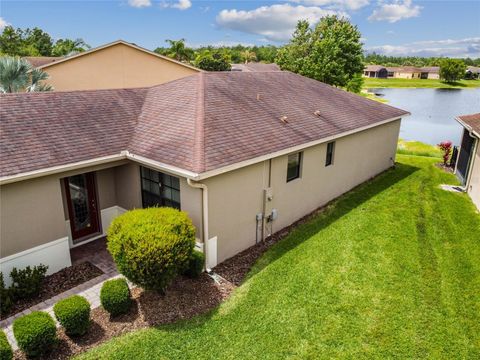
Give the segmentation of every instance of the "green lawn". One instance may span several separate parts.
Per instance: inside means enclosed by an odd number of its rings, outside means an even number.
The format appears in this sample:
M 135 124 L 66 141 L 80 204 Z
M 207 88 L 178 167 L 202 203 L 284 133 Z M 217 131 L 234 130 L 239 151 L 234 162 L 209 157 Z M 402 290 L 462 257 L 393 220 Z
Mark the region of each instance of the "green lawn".
M 424 156 L 441 158 L 443 154 L 441 150 L 436 146 L 431 145 L 427 144 L 417 141 L 410 141 L 399 139 L 398 144 L 397 153 L 401 154 L 412 155 Z
M 480 80 L 462 80 L 458 82 L 451 84 L 446 83 L 440 80 L 428 79 L 404 79 L 396 78 L 386 79 L 368 78 L 364 78 L 364 82 L 363 87 L 366 88 L 473 88 L 480 87 Z
M 480 359 L 480 218 L 466 194 L 450 193 L 437 188 L 440 183 L 455 183 L 455 177 L 433 166 L 438 159 L 405 155 L 398 155 L 398 166 L 340 198 L 311 221 L 299 227 L 286 238 L 272 248 L 257 262 L 246 281 L 227 302 L 209 314 L 184 322 L 141 331 L 117 338 L 83 355 L 82 359 L 315 359 L 321 358 L 362 359 Z

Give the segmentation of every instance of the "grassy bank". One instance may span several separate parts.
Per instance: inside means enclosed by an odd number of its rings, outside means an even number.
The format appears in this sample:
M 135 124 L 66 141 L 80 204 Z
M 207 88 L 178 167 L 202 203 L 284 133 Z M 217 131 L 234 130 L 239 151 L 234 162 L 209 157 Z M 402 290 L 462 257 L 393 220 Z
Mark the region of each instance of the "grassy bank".
M 476 88 L 480 87 L 480 80 L 462 80 L 458 82 L 450 84 L 444 82 L 440 80 L 428 79 L 400 79 L 398 78 L 388 79 L 364 78 L 364 88 L 456 88 L 460 89 L 465 88 Z
M 399 165 L 340 198 L 312 220 L 300 226 L 260 258 L 247 279 L 227 302 L 209 314 L 187 321 L 137 332 L 116 338 L 79 358 L 86 359 L 294 359 L 339 358 L 345 359 L 480 358 L 480 249 L 476 229 L 480 229 L 480 218 L 466 194 L 446 192 L 438 188 L 441 183 L 456 183 L 455 177 L 439 169 L 434 165 L 439 159 L 399 154 Z
M 440 149 L 436 146 L 431 145 L 427 144 L 417 141 L 410 141 L 399 139 L 398 144 L 397 153 L 401 154 L 423 156 L 440 158 L 442 157 L 442 153 Z

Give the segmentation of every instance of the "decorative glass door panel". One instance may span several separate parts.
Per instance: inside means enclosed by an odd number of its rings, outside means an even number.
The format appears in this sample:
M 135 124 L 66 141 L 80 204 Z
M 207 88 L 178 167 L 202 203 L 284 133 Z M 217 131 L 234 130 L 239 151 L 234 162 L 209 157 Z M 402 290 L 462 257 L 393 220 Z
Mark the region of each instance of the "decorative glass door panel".
M 73 176 L 64 179 L 69 213 L 70 224 L 72 233 L 72 237 L 74 241 L 100 232 L 99 226 L 97 204 L 94 173 L 87 173 Z

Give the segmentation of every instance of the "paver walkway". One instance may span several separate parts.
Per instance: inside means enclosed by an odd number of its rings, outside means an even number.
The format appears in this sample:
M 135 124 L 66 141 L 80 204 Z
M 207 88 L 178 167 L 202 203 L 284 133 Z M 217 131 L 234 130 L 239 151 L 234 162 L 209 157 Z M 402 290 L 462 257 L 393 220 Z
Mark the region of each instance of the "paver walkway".
M 71 254 L 72 264 L 88 261 L 102 270 L 104 274 L 97 277 L 44 301 L 6 319 L 0 321 L 0 326 L 5 332 L 9 341 L 15 351 L 18 347 L 13 335 L 12 324 L 15 319 L 32 312 L 40 310 L 48 312 L 55 320 L 53 308 L 56 302 L 73 295 L 80 295 L 85 297 L 90 303 L 92 309 L 100 306 L 100 289 L 105 281 L 120 276 L 117 271 L 113 261 L 110 255 L 106 249 L 105 239 L 99 239 L 71 250 Z

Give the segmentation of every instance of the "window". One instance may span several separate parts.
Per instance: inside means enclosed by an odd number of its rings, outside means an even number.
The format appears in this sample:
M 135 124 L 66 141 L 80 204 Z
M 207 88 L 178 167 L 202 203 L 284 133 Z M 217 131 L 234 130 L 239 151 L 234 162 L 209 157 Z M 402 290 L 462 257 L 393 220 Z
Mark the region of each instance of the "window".
M 180 209 L 180 187 L 179 178 L 165 174 L 141 166 L 142 204 L 144 208 L 158 206 L 174 207 L 175 208 Z
M 328 166 L 333 164 L 334 150 L 335 146 L 335 142 L 331 142 L 327 144 L 327 149 L 325 166 Z
M 287 182 L 288 182 L 300 177 L 301 155 L 303 154 L 299 152 L 300 153 L 291 154 L 288 156 L 287 177 Z

